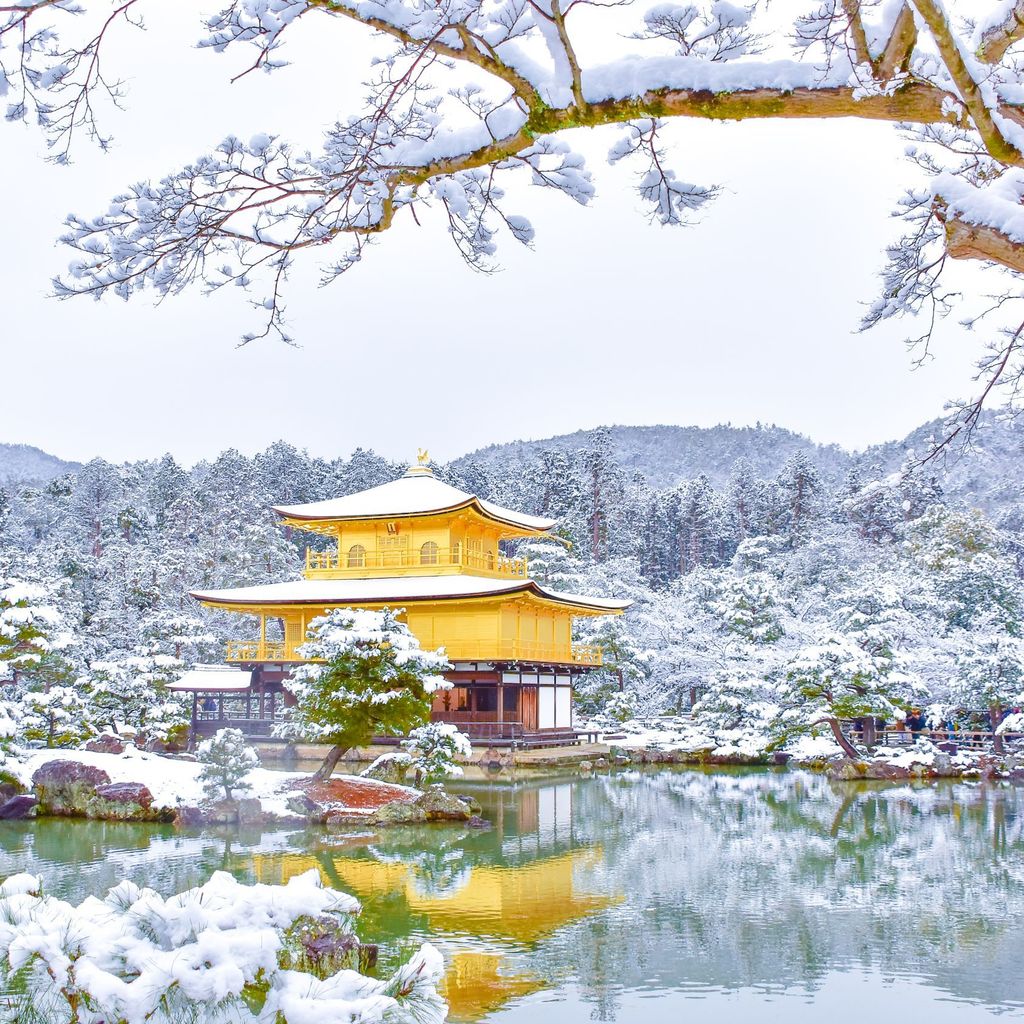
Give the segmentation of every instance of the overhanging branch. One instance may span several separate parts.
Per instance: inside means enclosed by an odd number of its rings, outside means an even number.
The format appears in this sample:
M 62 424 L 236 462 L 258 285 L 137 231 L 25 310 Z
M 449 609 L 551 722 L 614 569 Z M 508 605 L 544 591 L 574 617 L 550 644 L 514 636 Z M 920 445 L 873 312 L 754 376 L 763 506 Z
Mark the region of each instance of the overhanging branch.
M 949 256 L 955 259 L 982 260 L 998 264 L 1012 270 L 1024 273 L 1024 246 L 991 227 L 975 225 L 955 218 L 945 220 L 946 250 Z
M 995 63 L 1000 61 L 1010 46 L 1024 37 L 1024 0 L 1017 0 L 1002 23 L 989 29 L 983 36 L 978 51 L 978 56 L 987 63 Z

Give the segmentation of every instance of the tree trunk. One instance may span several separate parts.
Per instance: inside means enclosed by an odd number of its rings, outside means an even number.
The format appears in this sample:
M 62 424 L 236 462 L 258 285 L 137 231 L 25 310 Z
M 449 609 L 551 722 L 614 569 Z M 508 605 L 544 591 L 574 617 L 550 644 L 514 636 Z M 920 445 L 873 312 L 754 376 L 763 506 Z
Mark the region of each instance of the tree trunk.
M 827 720 L 836 741 L 850 759 L 859 760 L 861 755 L 842 732 L 839 722 L 834 717 Z
M 1002 709 L 999 701 L 992 701 L 989 706 L 990 721 L 993 733 L 993 752 L 1001 755 L 1004 751 L 1003 742 L 1003 738 L 997 731 L 1000 722 Z
M 864 725 L 863 734 L 865 746 L 870 747 L 874 747 L 877 741 L 876 734 L 876 725 L 874 716 L 867 716 L 864 720 Z
M 343 746 L 335 745 L 328 753 L 321 765 L 312 776 L 313 780 L 319 782 L 324 782 L 328 781 L 342 756 L 346 753 L 349 748 Z

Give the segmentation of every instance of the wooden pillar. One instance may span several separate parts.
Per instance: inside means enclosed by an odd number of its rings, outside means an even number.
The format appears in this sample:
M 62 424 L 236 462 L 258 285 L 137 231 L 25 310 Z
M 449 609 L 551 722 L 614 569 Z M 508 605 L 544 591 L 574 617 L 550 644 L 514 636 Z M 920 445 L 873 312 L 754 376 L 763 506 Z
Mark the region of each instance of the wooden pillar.
M 498 736 L 503 737 L 504 710 L 503 685 L 502 674 L 499 672 L 499 679 L 497 689 L 497 708 Z

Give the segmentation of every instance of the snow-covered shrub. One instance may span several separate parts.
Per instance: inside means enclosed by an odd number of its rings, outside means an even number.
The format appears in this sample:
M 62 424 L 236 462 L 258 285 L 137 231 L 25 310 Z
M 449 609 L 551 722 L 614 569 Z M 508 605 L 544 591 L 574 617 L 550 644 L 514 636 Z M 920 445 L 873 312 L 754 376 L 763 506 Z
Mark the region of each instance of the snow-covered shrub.
M 46 691 L 27 691 L 21 697 L 22 719 L 22 735 L 28 740 L 42 743 L 48 747 L 74 746 L 99 731 L 92 721 L 89 705 L 78 689 L 68 686 L 55 686 Z
M 447 1010 L 436 989 L 443 972 L 442 957 L 427 943 L 388 979 L 378 980 L 347 969 L 329 975 L 288 968 L 291 932 L 315 917 L 348 935 L 360 906 L 352 897 L 323 887 L 315 870 L 293 878 L 285 885 L 243 885 L 225 872 L 216 872 L 205 885 L 168 898 L 124 880 L 101 899 L 89 897 L 77 907 L 44 894 L 37 876 L 13 875 L 0 886 L 0 982 L 6 995 L 0 1007 L 0 1022 L 29 1022 L 40 1024 L 312 1024 L 442 1024 Z
M 232 800 L 236 792 L 252 788 L 244 780 L 245 776 L 260 763 L 256 750 L 246 744 L 244 734 L 238 729 L 221 729 L 212 737 L 199 744 L 196 751 L 197 758 L 204 766 L 200 775 L 207 797 L 212 800 L 226 799 Z
M 23 739 L 23 731 L 22 727 L 23 713 L 20 705 L 6 700 L 0 700 L 0 780 L 9 772 L 8 765 L 13 761 L 17 761 L 21 753 L 20 743 Z
M 593 719 L 597 724 L 611 726 L 624 723 L 635 717 L 637 713 L 637 703 L 631 694 L 623 691 L 614 693 L 608 700 L 600 713 Z
M 147 653 L 139 653 L 112 661 L 94 661 L 89 667 L 85 682 L 91 713 L 97 722 L 119 733 L 129 732 L 145 738 L 166 741 L 188 726 L 190 716 L 184 698 L 168 689 L 168 683 L 179 676 L 184 666 L 171 656 Z
M 417 786 L 442 778 L 463 775 L 463 770 L 456 761 L 458 757 L 469 758 L 473 754 L 469 738 L 453 724 L 441 722 L 432 722 L 411 731 L 408 738 L 402 741 L 402 745 L 411 758 Z

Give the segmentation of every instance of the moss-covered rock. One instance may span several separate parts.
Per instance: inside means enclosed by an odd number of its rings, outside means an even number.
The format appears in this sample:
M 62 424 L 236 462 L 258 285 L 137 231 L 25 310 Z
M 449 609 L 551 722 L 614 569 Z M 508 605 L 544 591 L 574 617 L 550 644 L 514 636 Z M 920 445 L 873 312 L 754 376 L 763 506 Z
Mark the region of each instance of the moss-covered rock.
M 39 801 L 37 813 L 43 815 L 74 817 L 88 817 L 99 816 L 89 811 L 97 799 L 96 793 L 97 787 L 110 784 L 109 774 L 101 769 L 69 760 L 55 760 L 42 765 L 32 776 L 32 788 Z
M 135 782 L 123 782 L 97 786 L 92 796 L 85 797 L 83 806 L 86 817 L 104 820 L 131 821 L 159 821 L 166 822 L 174 820 L 175 814 L 174 809 L 154 807 L 152 794 L 145 785 Z
M 412 763 L 411 756 L 403 752 L 390 752 L 381 755 L 365 769 L 359 773 L 361 777 L 392 784 L 403 784 Z
M 369 824 L 380 826 L 419 824 L 428 821 L 426 811 L 416 803 L 405 801 L 392 801 L 378 808 L 369 819 Z M 469 816 L 468 810 L 466 816 L 467 820 Z
M 456 796 L 448 793 L 440 786 L 433 786 L 418 797 L 414 804 L 424 812 L 426 821 L 456 821 L 463 822 L 468 821 L 472 815 L 468 806 Z

